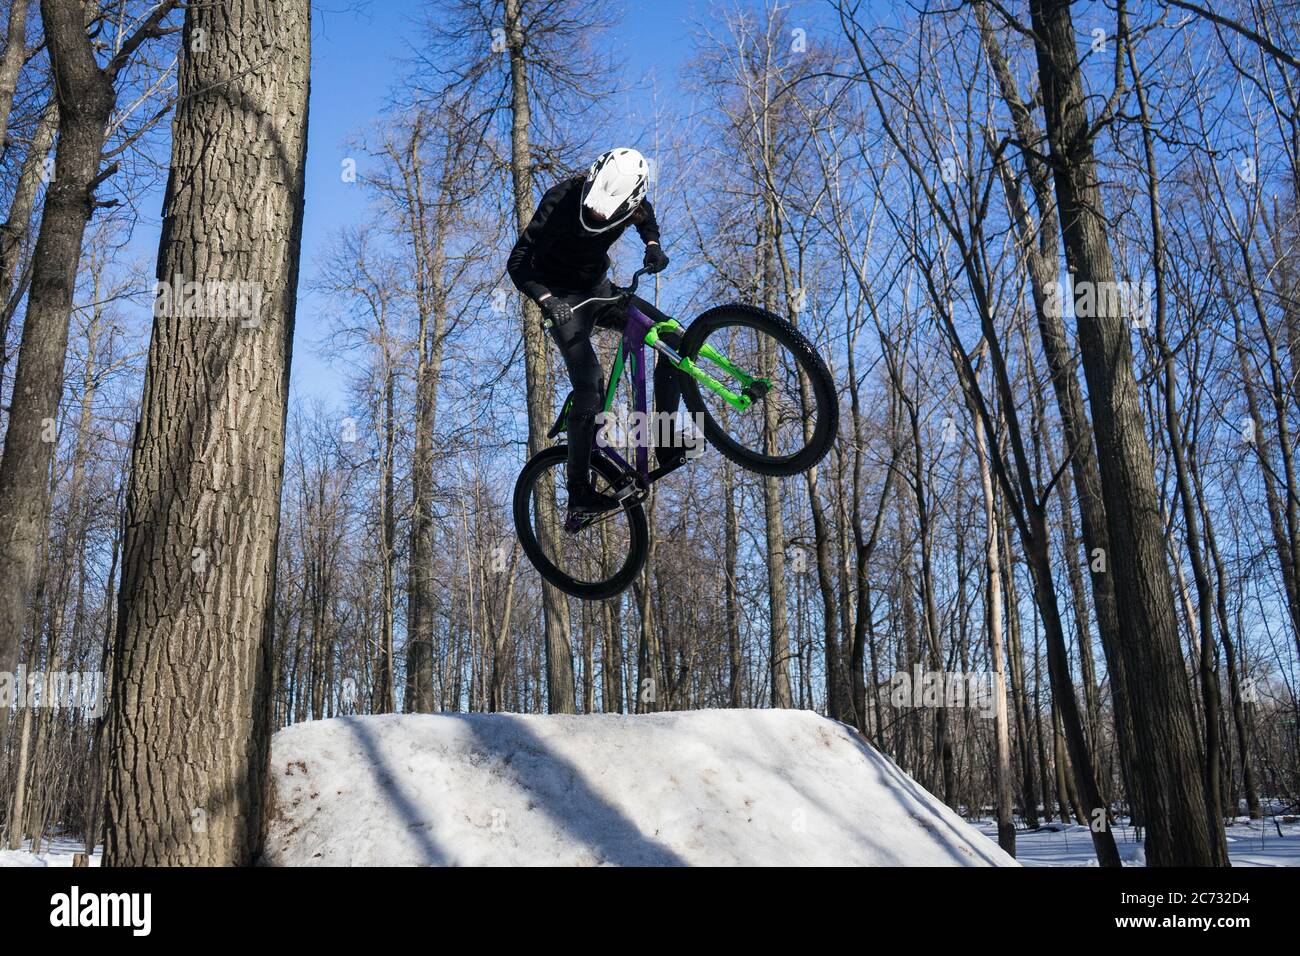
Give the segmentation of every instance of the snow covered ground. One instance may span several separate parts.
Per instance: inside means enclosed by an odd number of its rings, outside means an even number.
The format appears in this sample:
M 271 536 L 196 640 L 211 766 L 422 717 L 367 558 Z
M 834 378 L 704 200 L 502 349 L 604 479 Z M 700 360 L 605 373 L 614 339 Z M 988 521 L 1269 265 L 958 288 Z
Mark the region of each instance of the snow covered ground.
M 1229 856 L 1234 866 L 1292 867 L 1300 865 L 1300 823 L 1277 822 L 1283 832 L 1280 837 L 1272 819 L 1251 821 L 1243 817 L 1235 821 L 1227 830 Z M 1018 831 L 1016 837 L 1016 858 L 1023 866 L 1097 866 L 1088 828 L 1078 825 L 1064 827 L 1056 823 L 1035 831 Z M 1119 852 L 1125 866 L 1144 866 L 1145 861 L 1140 844 L 1136 842 L 1133 828 L 1120 824 L 1115 832 Z M 996 821 L 976 821 L 972 826 L 995 843 L 997 838 Z
M 58 837 L 44 841 L 40 854 L 31 854 L 30 849 L 30 841 L 25 841 L 23 849 L 14 851 L 0 849 L 0 867 L 72 867 L 73 855 L 84 852 L 85 844 L 81 839 L 70 837 Z M 89 862 L 89 866 L 98 867 L 103 847 L 97 847 Z
M 1263 826 L 1241 819 L 1228 829 L 1229 854 L 1235 866 L 1300 867 L 1300 823 L 1279 823 L 1283 835 L 1279 837 L 1272 821 L 1265 821 Z M 1062 831 L 1021 832 L 1017 834 L 1017 860 L 1025 866 L 1044 867 L 1097 866 L 1089 835 L 1082 826 L 1073 825 Z M 70 838 L 60 838 L 46 843 L 38 857 L 29 852 L 0 850 L 0 867 L 27 867 L 34 866 L 71 867 L 73 855 L 84 850 L 81 841 Z M 1131 827 L 1120 827 L 1117 831 L 1121 856 L 1127 866 L 1141 866 L 1143 861 Z M 981 821 L 973 825 L 977 831 L 996 843 L 996 825 L 991 821 Z M 91 858 L 90 866 L 100 866 L 101 846 Z
M 846 865 L 1015 865 L 1000 849 L 841 724 L 804 711 L 717 710 L 639 716 L 403 715 L 340 718 L 296 725 L 277 733 L 273 746 L 275 805 L 265 859 L 272 865 Z
M 296 725 L 277 733 L 273 747 L 275 807 L 265 860 L 273 865 L 589 865 L 600 864 L 811 865 L 1015 865 L 996 845 L 996 826 L 991 820 L 964 821 L 842 725 L 808 711 L 703 711 L 641 716 L 400 715 L 342 718 Z M 1242 817 L 1227 829 L 1234 866 L 1300 867 L 1300 822 L 1271 818 L 1252 822 Z M 1017 835 L 1017 861 L 1027 866 L 1096 866 L 1088 829 L 1057 824 Z M 39 853 L 0 850 L 0 867 L 69 866 L 83 844 L 71 836 L 48 840 Z M 1132 829 L 1121 822 L 1115 834 L 1126 866 L 1141 866 L 1145 861 Z

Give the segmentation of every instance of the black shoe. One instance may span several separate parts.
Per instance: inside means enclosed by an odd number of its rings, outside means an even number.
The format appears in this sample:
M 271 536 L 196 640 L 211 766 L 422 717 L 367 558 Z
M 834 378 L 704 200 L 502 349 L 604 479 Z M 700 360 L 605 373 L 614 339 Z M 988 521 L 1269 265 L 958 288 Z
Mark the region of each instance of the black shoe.
M 567 511 L 572 515 L 593 515 L 620 508 L 619 500 L 612 496 L 599 491 L 587 484 L 569 488 Z

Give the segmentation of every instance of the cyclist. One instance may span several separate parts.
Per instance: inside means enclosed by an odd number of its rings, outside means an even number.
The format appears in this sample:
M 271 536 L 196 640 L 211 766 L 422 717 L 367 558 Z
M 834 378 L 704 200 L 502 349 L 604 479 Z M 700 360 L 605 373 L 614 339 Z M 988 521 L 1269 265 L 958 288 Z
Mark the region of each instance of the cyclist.
M 563 356 L 572 385 L 572 400 L 568 414 L 567 509 L 576 514 L 599 513 L 617 506 L 617 500 L 591 487 L 590 456 L 596 417 L 603 405 L 603 372 L 589 337 L 596 326 L 621 330 L 626 316 L 616 303 L 592 302 L 578 310 L 572 307 L 590 297 L 614 296 L 607 274 L 610 263 L 607 251 L 631 224 L 645 244 L 643 265 L 656 274 L 668 265 L 653 208 L 647 198 L 648 164 L 640 152 L 629 148 L 614 148 L 600 155 L 585 175 L 566 179 L 549 189 L 510 253 L 507 270 L 516 288 L 537 302 L 551 321 L 550 333 Z M 660 355 L 655 372 L 655 404 L 658 412 L 676 412 L 681 394 L 675 368 Z M 656 323 L 669 318 L 643 299 L 632 297 L 638 309 Z M 680 345 L 680 333 L 669 331 L 661 337 L 672 346 Z

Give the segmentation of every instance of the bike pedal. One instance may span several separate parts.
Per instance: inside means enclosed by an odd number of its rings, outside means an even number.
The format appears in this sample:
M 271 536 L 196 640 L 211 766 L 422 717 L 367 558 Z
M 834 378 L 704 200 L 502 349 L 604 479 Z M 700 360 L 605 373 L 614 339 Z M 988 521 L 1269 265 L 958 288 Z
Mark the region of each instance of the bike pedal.
M 628 482 L 628 483 L 614 490 L 614 495 L 620 504 L 623 504 L 630 499 L 639 500 L 641 491 L 636 482 Z

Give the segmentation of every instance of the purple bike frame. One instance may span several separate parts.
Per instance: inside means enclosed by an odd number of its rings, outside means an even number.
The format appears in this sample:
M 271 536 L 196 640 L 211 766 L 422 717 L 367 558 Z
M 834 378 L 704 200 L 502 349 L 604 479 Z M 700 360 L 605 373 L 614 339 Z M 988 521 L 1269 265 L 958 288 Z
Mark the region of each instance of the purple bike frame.
M 624 366 L 630 360 L 632 364 L 634 412 L 648 413 L 646 365 L 645 360 L 645 338 L 655 323 L 637 308 L 634 301 L 629 301 L 620 346 L 610 378 L 604 410 L 609 411 Z M 645 442 L 638 442 L 634 453 L 635 467 L 614 450 L 599 444 L 600 428 L 593 438 L 593 454 L 600 453 L 621 466 L 624 470 L 636 472 L 643 482 L 647 482 L 650 474 L 648 448 Z

